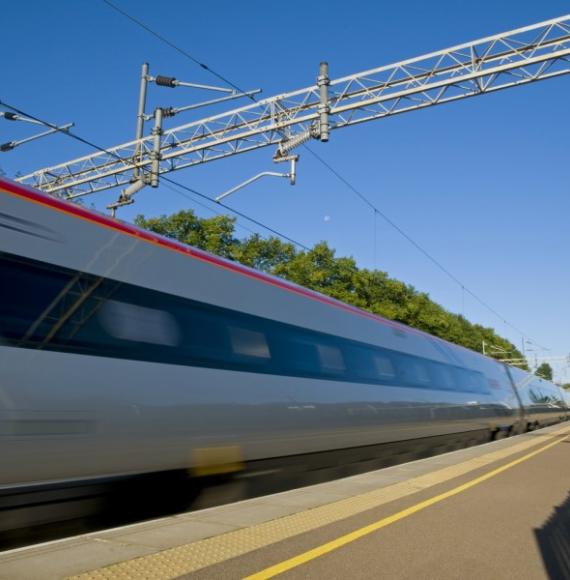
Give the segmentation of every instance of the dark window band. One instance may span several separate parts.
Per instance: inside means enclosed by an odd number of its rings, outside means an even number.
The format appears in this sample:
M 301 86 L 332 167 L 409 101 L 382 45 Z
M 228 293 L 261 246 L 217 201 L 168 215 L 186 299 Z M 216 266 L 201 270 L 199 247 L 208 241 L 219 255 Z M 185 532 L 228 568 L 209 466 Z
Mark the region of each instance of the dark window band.
M 0 252 L 0 343 L 18 347 L 171 364 L 341 381 L 489 394 L 488 380 L 480 372 L 330 335 L 157 291 Z

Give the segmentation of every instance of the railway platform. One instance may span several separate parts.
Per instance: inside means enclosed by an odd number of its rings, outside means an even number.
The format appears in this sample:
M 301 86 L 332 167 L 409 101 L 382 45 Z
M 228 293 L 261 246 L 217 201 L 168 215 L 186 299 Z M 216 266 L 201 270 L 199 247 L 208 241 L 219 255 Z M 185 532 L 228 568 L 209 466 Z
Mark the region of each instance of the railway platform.
M 83 580 L 131 578 L 167 579 L 172 578 L 244 578 L 259 580 L 272 577 L 295 578 L 485 579 L 490 578 L 545 579 L 570 579 L 570 425 L 562 424 L 514 437 L 344 479 L 254 499 L 0 553 L 0 580 L 75 578 Z

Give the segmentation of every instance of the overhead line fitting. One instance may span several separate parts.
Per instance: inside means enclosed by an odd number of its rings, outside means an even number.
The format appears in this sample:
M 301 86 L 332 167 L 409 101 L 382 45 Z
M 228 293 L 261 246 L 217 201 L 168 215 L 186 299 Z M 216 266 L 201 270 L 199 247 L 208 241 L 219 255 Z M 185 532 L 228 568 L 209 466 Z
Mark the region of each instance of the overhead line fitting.
M 75 125 L 72 123 L 68 123 L 60 126 L 50 125 L 37 121 L 24 115 L 20 115 L 12 112 L 5 111 L 0 112 L 0 116 L 6 120 L 11 121 L 21 121 L 37 125 L 48 126 L 50 129 L 19 140 L 13 140 L 0 144 L 0 152 L 8 152 L 21 145 L 58 132 L 66 132 Z
M 273 160 L 277 162 L 284 160 L 292 150 L 306 143 L 311 139 L 318 139 L 322 142 L 328 142 L 330 135 L 330 124 L 329 119 L 330 115 L 329 88 L 330 84 L 329 69 L 328 63 L 324 61 L 320 63 L 319 74 L 317 78 L 317 86 L 319 90 L 319 100 L 318 109 L 319 118 L 317 122 L 313 122 L 308 130 L 294 135 L 287 136 L 279 143 L 278 148 L 274 155 Z
M 261 92 L 261 88 L 243 92 L 233 89 L 189 82 L 179 80 L 174 77 L 162 75 L 153 76 L 149 75 L 149 63 L 143 63 L 141 71 L 136 130 L 135 136 L 136 144 L 133 157 L 133 173 L 130 185 L 122 190 L 117 200 L 107 206 L 114 218 L 118 208 L 134 203 L 133 196 L 146 186 L 155 188 L 159 185 L 161 153 L 161 140 L 163 133 L 163 119 L 169 117 L 173 117 L 182 112 L 243 97 L 250 97 Z M 161 87 L 172 88 L 183 87 L 220 92 L 225 94 L 224 96 L 179 107 L 157 107 L 152 114 L 145 114 L 148 85 L 151 82 Z M 148 154 L 151 161 L 150 170 L 146 170 L 143 166 L 145 152 L 141 142 L 144 134 L 144 123 L 154 119 L 154 125 L 151 132 L 152 138 L 152 148 Z M 70 199 L 82 194 L 68 196 Z
M 284 135 L 283 140 L 279 142 L 277 149 L 272 160 L 277 163 L 284 162 L 290 162 L 290 171 L 286 173 L 280 173 L 269 171 L 264 171 L 259 173 L 224 192 L 216 197 L 215 201 L 219 203 L 222 199 L 256 181 L 264 177 L 278 177 L 289 178 L 290 185 L 296 185 L 296 165 L 301 155 L 291 155 L 292 150 L 304 144 L 311 139 L 318 139 L 326 143 L 329 139 L 330 128 L 329 119 L 330 109 L 328 88 L 330 84 L 328 62 L 321 62 L 317 79 L 317 86 L 319 90 L 319 103 L 318 107 L 319 119 L 311 124 L 308 130 L 292 135 Z

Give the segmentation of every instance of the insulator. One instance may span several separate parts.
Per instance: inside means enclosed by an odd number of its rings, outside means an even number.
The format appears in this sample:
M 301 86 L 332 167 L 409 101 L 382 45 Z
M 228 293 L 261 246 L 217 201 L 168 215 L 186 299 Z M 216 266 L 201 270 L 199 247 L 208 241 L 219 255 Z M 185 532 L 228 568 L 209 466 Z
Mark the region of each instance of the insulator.
M 278 156 L 284 156 L 293 149 L 301 145 L 310 140 L 313 136 L 311 132 L 307 130 L 307 132 L 297 135 L 285 141 L 280 142 L 278 150 Z
M 159 75 L 155 78 L 155 83 L 160 86 L 170 87 L 171 88 L 175 88 L 176 86 L 176 78 L 174 77 L 170 77 Z
M 16 113 L 9 112 L 5 112 L 4 111 L 3 116 L 6 120 L 14 121 L 18 120 L 18 115 L 14 114 Z

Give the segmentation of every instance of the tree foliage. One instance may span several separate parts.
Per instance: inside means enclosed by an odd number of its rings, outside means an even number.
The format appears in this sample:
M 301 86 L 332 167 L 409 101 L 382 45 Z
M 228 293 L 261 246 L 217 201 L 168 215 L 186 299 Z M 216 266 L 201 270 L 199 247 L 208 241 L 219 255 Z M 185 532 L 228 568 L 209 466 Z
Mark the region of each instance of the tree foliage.
M 553 377 L 553 370 L 550 364 L 546 362 L 544 362 L 536 369 L 535 374 L 540 377 L 547 380 L 552 381 Z
M 164 215 L 154 218 L 136 217 L 135 223 L 144 228 L 246 265 L 281 277 L 303 286 L 390 319 L 398 321 L 481 353 L 483 341 L 510 353 L 510 358 L 522 358 L 521 354 L 512 343 L 496 334 L 494 329 L 471 323 L 461 315 L 449 312 L 431 299 L 428 294 L 417 290 L 412 286 L 390 277 L 386 272 L 359 268 L 353 257 L 337 257 L 334 250 L 325 242 L 320 242 L 308 251 L 299 251 L 292 244 L 283 242 L 274 236 L 266 239 L 256 234 L 244 239 L 238 239 L 235 235 L 235 220 L 227 216 L 218 216 L 211 218 L 199 218 L 191 211 L 181 211 L 169 216 Z

